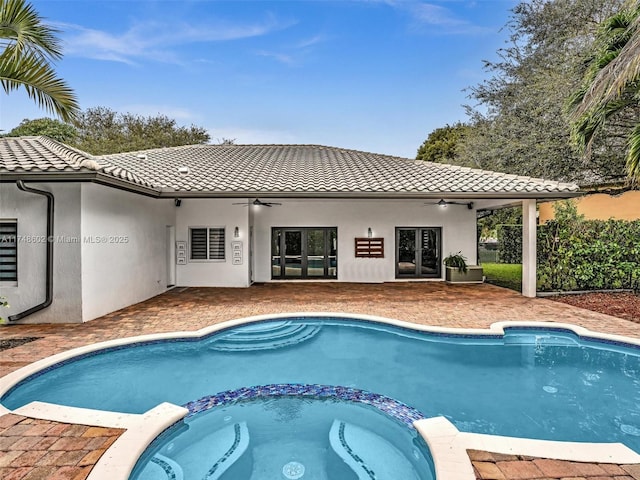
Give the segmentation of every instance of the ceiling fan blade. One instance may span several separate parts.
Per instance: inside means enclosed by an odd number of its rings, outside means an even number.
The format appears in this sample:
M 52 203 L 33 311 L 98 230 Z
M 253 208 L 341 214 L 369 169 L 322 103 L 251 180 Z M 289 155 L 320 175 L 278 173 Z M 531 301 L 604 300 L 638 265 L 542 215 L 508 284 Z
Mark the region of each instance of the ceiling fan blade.
M 269 202 L 261 201 L 261 200 L 257 198 L 252 202 L 251 202 L 253 205 L 258 206 L 262 206 L 271 207 L 274 205 L 281 205 L 281 203 L 273 202 Z

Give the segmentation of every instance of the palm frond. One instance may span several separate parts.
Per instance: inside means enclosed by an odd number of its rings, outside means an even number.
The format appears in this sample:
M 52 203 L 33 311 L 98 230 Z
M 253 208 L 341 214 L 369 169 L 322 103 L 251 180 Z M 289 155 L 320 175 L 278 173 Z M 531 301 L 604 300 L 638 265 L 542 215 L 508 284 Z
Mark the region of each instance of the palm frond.
M 598 58 L 594 61 L 593 68 L 596 73 L 592 79 L 586 79 L 590 86 L 586 91 L 581 102 L 575 110 L 574 115 L 578 117 L 602 104 L 614 101 L 627 92 L 629 88 L 640 81 L 640 7 L 636 4 L 632 11 L 626 12 L 628 25 L 621 34 L 619 30 L 624 23 L 622 22 L 614 28 L 604 28 L 601 32 L 599 38 L 604 45 Z
M 22 0 L 0 0 L 0 47 L 7 48 L 14 45 L 14 55 L 30 54 L 49 61 L 62 58 L 62 48 L 57 35 L 60 31 L 46 24 L 31 5 Z
M 631 132 L 629 136 L 626 163 L 627 172 L 630 177 L 637 180 L 640 180 L 640 124 L 637 124 Z
M 602 130 L 607 121 L 631 105 L 635 105 L 637 102 L 633 95 L 628 95 L 615 101 L 609 102 L 592 109 L 574 120 L 571 130 L 571 140 L 583 151 L 589 153 L 595 137 L 598 132 Z
M 24 86 L 29 97 L 35 100 L 39 106 L 61 117 L 64 121 L 71 122 L 77 118 L 79 111 L 79 106 L 73 90 L 61 79 L 57 76 L 50 64 L 35 54 L 24 55 L 17 60 L 7 51 L 0 55 L 0 84 L 6 93 Z

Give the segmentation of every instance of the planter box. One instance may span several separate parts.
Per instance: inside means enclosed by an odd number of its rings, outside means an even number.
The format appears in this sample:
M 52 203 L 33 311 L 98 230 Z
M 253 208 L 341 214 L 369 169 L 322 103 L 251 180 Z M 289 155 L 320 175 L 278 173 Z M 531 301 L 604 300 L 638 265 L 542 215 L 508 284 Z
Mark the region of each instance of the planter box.
M 456 267 L 445 267 L 445 281 L 455 283 L 461 282 L 472 283 L 483 283 L 483 268 L 480 266 L 471 265 L 473 266 L 467 266 L 467 272 L 465 273 L 459 272 Z

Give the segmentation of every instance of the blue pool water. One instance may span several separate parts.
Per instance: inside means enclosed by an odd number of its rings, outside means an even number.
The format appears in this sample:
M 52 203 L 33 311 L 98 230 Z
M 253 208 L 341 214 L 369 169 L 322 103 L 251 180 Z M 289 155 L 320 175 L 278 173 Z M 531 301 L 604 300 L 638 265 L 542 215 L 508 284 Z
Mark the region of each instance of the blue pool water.
M 135 480 L 197 479 L 246 480 L 282 479 L 344 480 L 373 479 L 431 480 L 435 478 L 427 447 L 416 431 L 367 406 L 339 401 L 317 400 L 302 398 L 271 398 L 253 400 L 233 405 L 222 406 L 188 418 L 185 423 L 164 435 L 154 443 L 140 459 L 131 477 Z
M 144 344 L 85 357 L 50 370 L 19 385 L 1 399 L 2 404 L 13 409 L 35 400 L 67 405 L 124 412 L 141 413 L 165 401 L 181 405 L 205 396 L 246 386 L 285 383 L 336 385 L 358 388 L 396 399 L 420 411 L 426 417 L 444 415 L 463 431 L 555 440 L 599 442 L 622 442 L 640 453 L 640 349 L 581 339 L 570 333 L 557 331 L 510 329 L 504 337 L 489 334 L 487 338 L 436 335 L 367 322 L 343 320 L 295 319 L 290 321 L 265 322 L 226 330 L 197 341 L 176 341 Z

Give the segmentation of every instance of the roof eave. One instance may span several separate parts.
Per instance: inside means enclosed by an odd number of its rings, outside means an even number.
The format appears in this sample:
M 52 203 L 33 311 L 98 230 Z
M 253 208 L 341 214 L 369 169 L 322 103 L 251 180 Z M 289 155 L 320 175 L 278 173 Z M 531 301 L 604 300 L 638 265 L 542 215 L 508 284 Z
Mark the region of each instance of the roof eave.
M 581 191 L 531 192 L 453 192 L 449 191 L 409 192 L 370 191 L 349 192 L 339 191 L 315 192 L 277 191 L 235 191 L 231 192 L 215 191 L 186 191 L 161 188 L 152 188 L 112 176 L 101 172 L 87 171 L 58 171 L 56 172 L 1 172 L 0 177 L 0 183 L 7 183 L 22 180 L 34 182 L 91 182 L 152 197 L 161 198 L 277 198 L 375 199 L 429 199 L 450 198 L 475 200 L 484 199 L 528 199 L 549 200 L 573 198 L 584 195 Z
M 159 197 L 162 190 L 148 187 L 109 175 L 99 172 L 68 172 L 2 172 L 0 175 L 0 183 L 12 183 L 18 180 L 22 180 L 32 182 L 91 182 L 147 196 Z
M 380 192 L 284 192 L 262 191 L 229 192 L 211 191 L 187 191 L 175 190 L 161 192 L 159 196 L 169 198 L 253 198 L 305 198 L 362 199 L 382 198 L 387 199 L 438 199 L 443 197 L 461 199 L 543 199 L 548 200 L 573 198 L 584 195 L 584 192 L 575 191 L 569 192 L 448 192 L 388 192 L 384 191 Z

